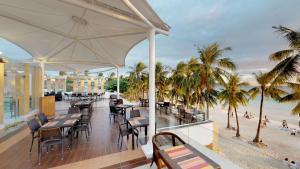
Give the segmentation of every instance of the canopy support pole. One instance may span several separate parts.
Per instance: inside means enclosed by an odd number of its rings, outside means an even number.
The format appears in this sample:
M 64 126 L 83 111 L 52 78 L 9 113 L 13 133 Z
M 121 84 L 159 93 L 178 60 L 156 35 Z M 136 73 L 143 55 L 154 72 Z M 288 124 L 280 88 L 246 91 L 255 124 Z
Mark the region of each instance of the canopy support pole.
M 155 52 L 156 52 L 155 45 L 155 30 L 153 27 L 149 32 L 149 73 L 149 138 L 148 143 L 151 143 L 152 139 L 152 137 L 155 133 L 155 62 L 156 64 L 155 57 L 156 57 Z
M 119 66 L 115 67 L 118 69 L 116 69 L 117 71 L 117 97 L 119 100 L 120 96 L 120 81 L 119 70 Z
M 0 132 L 4 130 L 4 103 L 3 105 L 4 101 L 4 62 L 2 58 L 0 58 Z

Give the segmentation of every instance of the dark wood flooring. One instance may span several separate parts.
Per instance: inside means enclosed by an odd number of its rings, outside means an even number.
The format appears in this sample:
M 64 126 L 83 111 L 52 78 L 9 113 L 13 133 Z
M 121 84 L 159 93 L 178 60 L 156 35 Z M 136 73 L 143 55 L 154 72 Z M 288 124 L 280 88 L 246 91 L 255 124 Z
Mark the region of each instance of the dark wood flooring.
M 118 128 L 118 123 L 114 123 L 113 120 L 110 123 L 109 117 L 109 113 L 108 100 L 104 100 L 95 104 L 94 112 L 92 119 L 92 126 L 93 130 L 87 141 L 83 132 L 81 136 L 80 134 L 78 139 L 74 139 L 73 150 L 66 149 L 66 145 L 64 148 L 64 159 L 61 161 L 60 156 L 59 148 L 55 147 L 47 153 L 45 149 L 43 152 L 41 165 L 38 165 L 37 158 L 38 160 L 37 151 L 37 141 L 36 139 L 31 153 L 29 153 L 29 149 L 31 141 L 31 136 L 29 135 L 18 143 L 1 154 L 0 155 L 0 169 L 31 169 L 48 168 L 62 165 L 101 156 L 119 152 L 117 144 L 118 136 L 119 133 Z M 162 117 L 157 117 L 158 126 L 165 127 L 171 125 L 169 118 L 161 116 Z M 143 164 L 147 163 L 147 159 L 140 159 L 133 164 Z M 142 144 L 146 143 L 147 139 L 140 136 L 140 143 Z M 125 142 L 123 145 L 122 151 L 127 150 L 127 146 Z M 147 110 L 143 108 L 142 114 L 147 115 Z M 124 163 L 124 166 L 131 167 L 131 164 L 127 163 Z M 122 120 L 121 116 L 119 120 Z M 65 112 L 63 111 L 57 111 L 60 112 Z M 67 144 L 67 141 L 64 143 Z M 131 145 L 128 146 L 131 148 Z

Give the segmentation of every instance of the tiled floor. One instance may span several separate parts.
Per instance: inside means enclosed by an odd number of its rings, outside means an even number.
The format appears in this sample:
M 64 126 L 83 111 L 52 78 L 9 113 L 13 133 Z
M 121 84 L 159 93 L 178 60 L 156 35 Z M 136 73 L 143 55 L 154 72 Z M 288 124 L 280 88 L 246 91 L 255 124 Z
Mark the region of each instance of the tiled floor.
M 42 158 L 42 164 L 39 166 L 37 162 L 37 140 L 35 140 L 32 153 L 29 153 L 29 149 L 31 141 L 31 137 L 27 128 L 8 139 L 12 139 L 0 143 L 0 168 L 11 169 L 48 168 L 60 166 L 64 168 L 66 164 L 74 167 L 71 168 L 77 168 L 74 166 L 83 166 L 87 169 L 90 164 L 90 168 L 98 168 L 119 165 L 126 168 L 125 166 L 131 168 L 148 163 L 148 162 L 143 155 L 141 150 L 137 149 L 135 151 L 131 151 L 130 138 L 127 143 L 127 138 L 123 139 L 125 144 L 122 149 L 122 153 L 121 154 L 117 146 L 118 132 L 118 125 L 112 121 L 109 120 L 109 113 L 108 100 L 104 100 L 97 102 L 94 106 L 95 108 L 92 119 L 92 124 L 93 130 L 87 141 L 84 135 L 79 135 L 79 138 L 74 140 L 74 146 L 72 150 L 65 149 L 64 154 L 64 159 L 60 161 L 60 154 L 57 147 L 55 147 L 47 153 L 44 150 Z M 175 125 L 176 121 L 172 115 L 168 115 L 157 113 L 156 119 L 158 127 L 166 127 L 170 125 Z M 56 106 L 57 114 L 66 113 L 69 103 L 67 102 L 57 102 Z M 139 108 L 144 116 L 148 116 L 147 108 L 143 108 L 135 107 Z M 140 137 L 139 144 L 146 144 L 147 138 L 145 137 Z M 142 130 L 140 136 L 144 136 L 143 129 Z M 130 164 L 124 162 L 128 161 L 133 160 Z

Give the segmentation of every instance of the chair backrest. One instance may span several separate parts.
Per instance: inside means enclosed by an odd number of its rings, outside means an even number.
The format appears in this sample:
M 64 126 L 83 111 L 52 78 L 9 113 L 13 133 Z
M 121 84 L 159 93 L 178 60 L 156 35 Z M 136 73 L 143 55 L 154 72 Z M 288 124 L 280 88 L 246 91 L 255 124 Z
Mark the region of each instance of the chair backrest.
M 43 125 L 48 122 L 48 120 L 47 116 L 43 113 L 38 113 L 38 115 L 37 115 L 42 125 Z
M 68 112 L 68 114 L 71 114 L 80 113 L 80 109 L 77 107 L 69 107 Z
M 123 104 L 123 99 L 117 99 L 116 104 Z
M 57 139 L 62 139 L 62 134 L 60 129 L 58 128 L 51 128 L 49 129 L 40 129 L 39 132 L 39 140 L 41 141 L 45 141 Z
M 37 132 L 40 128 L 41 126 L 39 122 L 38 122 L 36 118 L 34 118 L 32 119 L 28 121 L 27 120 L 27 124 L 30 129 L 31 133 Z
M 137 109 L 133 110 L 131 110 L 130 113 L 130 118 L 138 117 L 142 116 L 140 114 L 140 111 Z
M 117 99 L 117 95 L 113 94 L 111 94 L 110 97 L 110 99 Z
M 162 133 L 158 133 L 154 135 L 152 139 L 153 147 L 154 149 L 159 150 L 160 147 L 168 145 L 175 146 L 179 145 L 186 144 L 185 141 L 183 141 L 180 137 L 173 133 L 169 132 L 160 132 Z
M 164 107 L 169 107 L 170 106 L 170 102 L 164 102 Z

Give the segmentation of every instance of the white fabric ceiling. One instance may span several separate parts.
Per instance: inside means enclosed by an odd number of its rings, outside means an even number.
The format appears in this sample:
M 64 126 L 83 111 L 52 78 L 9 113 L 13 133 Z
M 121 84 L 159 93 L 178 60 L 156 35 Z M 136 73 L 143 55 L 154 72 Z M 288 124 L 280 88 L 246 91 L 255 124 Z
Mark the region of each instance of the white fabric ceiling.
M 131 48 L 141 41 L 147 38 L 147 31 L 150 27 L 137 17 L 126 5 L 122 0 L 0 0 L 0 36 L 10 41 L 23 48 L 33 56 L 33 60 L 43 60 L 46 64 L 46 69 L 51 70 L 78 71 L 104 67 L 117 66 L 125 66 L 125 58 Z M 168 31 L 169 27 L 158 17 L 145 0 L 131 0 L 130 2 L 154 25 L 164 30 Z

